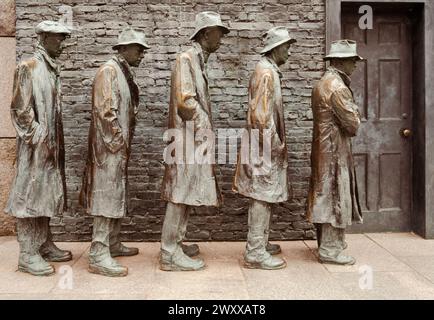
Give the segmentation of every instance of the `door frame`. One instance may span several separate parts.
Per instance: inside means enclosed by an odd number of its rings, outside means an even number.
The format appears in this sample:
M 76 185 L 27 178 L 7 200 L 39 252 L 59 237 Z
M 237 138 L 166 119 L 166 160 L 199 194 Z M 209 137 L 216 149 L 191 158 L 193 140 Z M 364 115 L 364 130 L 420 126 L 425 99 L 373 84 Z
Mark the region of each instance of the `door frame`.
M 413 141 L 413 169 L 412 188 L 413 192 L 411 210 L 412 230 L 426 239 L 434 239 L 434 90 L 432 90 L 434 81 L 434 41 L 434 1 L 430 0 L 326 0 L 326 47 L 327 53 L 332 42 L 339 39 L 342 34 L 341 22 L 342 12 L 342 4 L 346 3 L 377 4 L 411 4 L 422 7 L 421 12 L 423 16 L 417 27 L 419 32 L 415 35 L 414 55 L 421 56 L 421 59 L 414 59 L 415 63 L 413 67 L 414 73 L 414 83 L 418 85 L 413 87 L 414 130 Z

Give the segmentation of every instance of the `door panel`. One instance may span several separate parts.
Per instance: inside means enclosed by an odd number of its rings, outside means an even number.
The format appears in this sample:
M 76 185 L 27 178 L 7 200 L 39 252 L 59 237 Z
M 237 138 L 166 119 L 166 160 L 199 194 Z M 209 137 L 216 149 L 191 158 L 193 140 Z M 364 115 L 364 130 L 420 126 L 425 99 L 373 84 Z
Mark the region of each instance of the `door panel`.
M 412 93 L 412 71 L 411 24 L 404 10 L 392 10 L 382 11 L 374 7 L 374 25 L 372 30 L 363 30 L 359 28 L 358 22 L 361 17 L 358 13 L 358 6 L 344 8 L 342 12 L 342 26 L 343 38 L 357 40 L 359 54 L 367 60 L 358 64 L 357 70 L 352 76 L 352 88 L 362 116 L 362 124 L 357 137 L 353 139 L 353 151 L 355 159 L 361 205 L 364 216 L 364 224 L 351 227 L 350 231 L 358 232 L 410 231 L 410 226 L 411 209 L 411 138 L 403 138 L 402 129 L 411 129 Z

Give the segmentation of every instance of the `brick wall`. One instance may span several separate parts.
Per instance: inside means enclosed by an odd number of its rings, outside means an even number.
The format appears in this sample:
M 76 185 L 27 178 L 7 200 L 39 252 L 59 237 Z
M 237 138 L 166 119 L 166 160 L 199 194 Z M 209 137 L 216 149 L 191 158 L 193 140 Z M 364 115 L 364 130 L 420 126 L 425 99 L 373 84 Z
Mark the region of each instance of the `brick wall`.
M 60 59 L 62 64 L 67 183 L 69 195 L 69 210 L 61 217 L 53 218 L 53 229 L 58 240 L 90 240 L 92 218 L 86 216 L 77 203 L 87 151 L 87 138 L 90 121 L 90 96 L 92 80 L 97 68 L 113 54 L 111 47 L 121 29 L 128 24 L 145 31 L 151 46 L 140 68 L 136 69 L 138 83 L 141 89 L 140 108 L 129 171 L 130 181 L 129 216 L 124 219 L 123 238 L 130 240 L 159 240 L 166 204 L 160 200 L 160 187 L 164 170 L 162 152 L 165 146 L 161 138 L 167 122 L 170 79 L 170 71 L 177 52 L 185 48 L 194 27 L 194 17 L 197 12 L 211 10 L 219 12 L 223 20 L 232 30 L 217 53 L 211 57 L 208 66 L 213 113 L 216 128 L 243 128 L 245 123 L 248 81 L 262 47 L 261 35 L 272 26 L 285 25 L 299 42 L 292 49 L 290 61 L 282 67 L 283 75 L 282 81 L 289 150 L 289 172 L 295 196 L 286 203 L 274 206 L 271 230 L 271 239 L 304 239 L 315 237 L 311 226 L 303 218 L 308 187 L 312 116 L 310 110 L 310 93 L 313 83 L 319 79 L 324 68 L 322 57 L 325 51 L 325 5 L 323 0 L 210 0 L 206 1 L 164 0 L 63 0 L 63 4 L 72 6 L 74 25 L 77 29 L 68 41 L 67 49 Z M 225 199 L 223 208 L 197 208 L 191 215 L 187 236 L 191 240 L 245 240 L 247 230 L 247 200 L 233 193 L 231 187 L 235 165 L 219 165 L 218 178 Z M 43 19 L 59 19 L 59 0 L 17 0 L 17 48 L 18 58 L 26 57 L 32 52 L 35 41 L 33 27 Z

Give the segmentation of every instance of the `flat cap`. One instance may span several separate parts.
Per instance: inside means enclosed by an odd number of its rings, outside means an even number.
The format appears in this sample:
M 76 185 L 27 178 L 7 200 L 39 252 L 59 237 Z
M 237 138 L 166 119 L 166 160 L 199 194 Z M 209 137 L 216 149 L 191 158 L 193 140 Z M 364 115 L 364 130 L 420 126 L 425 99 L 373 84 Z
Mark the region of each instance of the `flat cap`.
M 59 22 L 55 21 L 48 21 L 48 20 L 40 23 L 36 26 L 35 30 L 37 34 L 46 33 L 64 34 L 69 35 L 71 34 L 71 29 Z

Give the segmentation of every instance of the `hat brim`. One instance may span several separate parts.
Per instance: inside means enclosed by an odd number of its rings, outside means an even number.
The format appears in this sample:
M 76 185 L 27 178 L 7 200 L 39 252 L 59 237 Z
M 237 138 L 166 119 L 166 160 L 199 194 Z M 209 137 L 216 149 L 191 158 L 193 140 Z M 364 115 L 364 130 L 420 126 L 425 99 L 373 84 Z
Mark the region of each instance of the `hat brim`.
M 338 54 L 334 55 L 328 55 L 322 59 L 326 61 L 333 59 L 344 59 L 353 58 L 357 58 L 358 61 L 362 61 L 365 60 L 364 58 L 358 55 L 350 54 Z
M 112 48 L 115 50 L 122 46 L 130 45 L 133 44 L 137 44 L 145 48 L 146 49 L 150 49 L 150 46 L 145 43 L 143 43 L 135 41 L 131 41 L 127 42 L 119 43 L 113 46 Z
M 224 34 L 228 34 L 230 31 L 230 29 L 223 25 L 217 24 L 216 25 L 212 25 L 206 26 L 196 30 L 190 38 L 190 40 L 193 40 L 201 30 L 208 28 L 215 27 L 220 27 L 222 29 Z
M 271 45 L 266 46 L 260 53 L 260 54 L 264 54 L 269 52 L 273 49 L 283 44 L 288 42 L 288 43 L 292 44 L 297 42 L 297 40 L 292 38 L 289 38 L 282 40 Z

